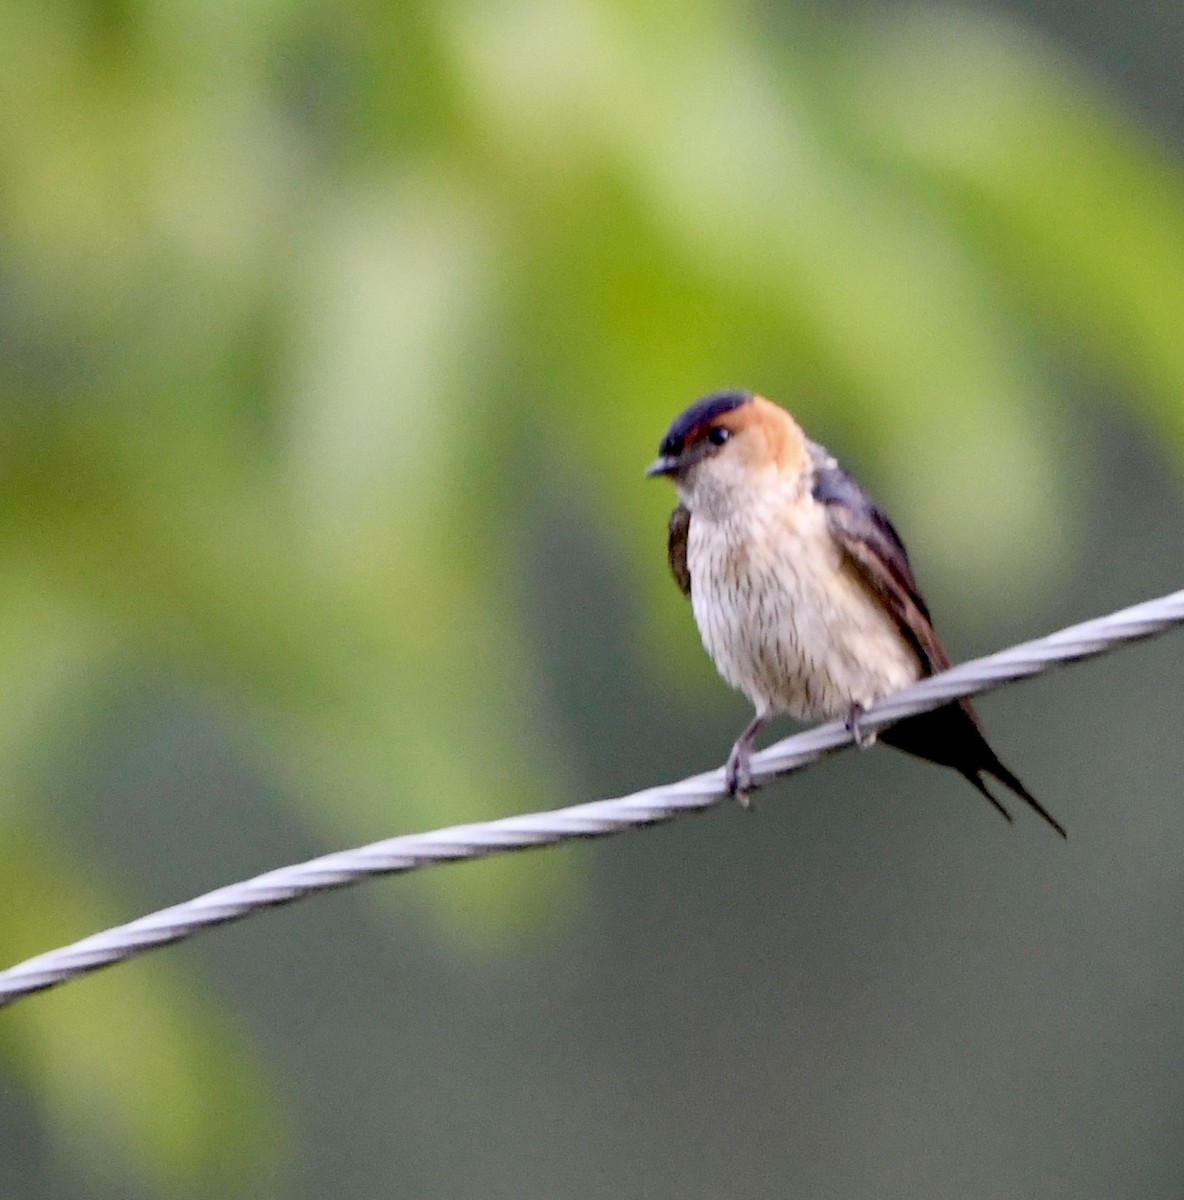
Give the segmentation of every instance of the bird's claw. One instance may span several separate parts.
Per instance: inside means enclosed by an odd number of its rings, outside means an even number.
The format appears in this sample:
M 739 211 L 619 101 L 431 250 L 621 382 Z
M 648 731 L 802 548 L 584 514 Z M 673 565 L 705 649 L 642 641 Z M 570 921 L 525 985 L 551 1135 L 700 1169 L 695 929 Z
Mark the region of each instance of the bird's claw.
M 864 751 L 875 745 L 878 735 L 877 731 L 863 729 L 861 719 L 866 710 L 862 704 L 857 702 L 852 704 L 846 719 L 846 727 L 851 734 L 857 746 Z
M 749 761 L 749 755 L 736 748 L 729 757 L 725 771 L 725 780 L 728 792 L 743 808 L 749 808 L 751 803 L 749 794 L 754 786 Z

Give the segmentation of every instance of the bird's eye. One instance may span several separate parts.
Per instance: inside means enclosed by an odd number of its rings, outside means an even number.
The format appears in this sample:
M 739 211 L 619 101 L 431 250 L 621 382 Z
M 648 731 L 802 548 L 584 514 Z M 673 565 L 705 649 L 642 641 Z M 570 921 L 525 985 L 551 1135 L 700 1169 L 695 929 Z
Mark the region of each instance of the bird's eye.
M 728 428 L 721 426 L 716 426 L 708 430 L 707 437 L 708 442 L 716 446 L 721 446 L 727 442 L 732 435 Z

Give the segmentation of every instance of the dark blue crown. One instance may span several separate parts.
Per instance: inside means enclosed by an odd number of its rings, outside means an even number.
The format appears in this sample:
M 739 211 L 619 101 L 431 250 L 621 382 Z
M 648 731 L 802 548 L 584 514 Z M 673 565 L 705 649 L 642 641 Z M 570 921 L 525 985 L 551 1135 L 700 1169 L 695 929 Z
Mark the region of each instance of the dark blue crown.
M 676 417 L 670 426 L 659 447 L 659 453 L 664 456 L 675 456 L 681 453 L 687 440 L 695 431 L 703 428 L 720 415 L 740 407 L 752 399 L 752 393 L 744 390 L 725 390 L 712 393 L 697 400 Z

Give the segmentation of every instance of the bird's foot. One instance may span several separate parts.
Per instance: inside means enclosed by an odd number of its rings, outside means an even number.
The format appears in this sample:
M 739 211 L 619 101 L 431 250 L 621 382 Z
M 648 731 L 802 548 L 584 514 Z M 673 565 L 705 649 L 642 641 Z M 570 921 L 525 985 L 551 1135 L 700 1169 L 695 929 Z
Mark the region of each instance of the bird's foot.
M 749 794 L 754 786 L 750 763 L 752 747 L 757 733 L 767 718 L 767 714 L 758 712 L 736 741 L 729 756 L 725 770 L 725 778 L 728 791 L 744 809 L 750 807 Z
M 877 741 L 878 733 L 874 730 L 867 730 L 862 727 L 861 720 L 866 710 L 862 703 L 856 702 L 851 705 L 846 721 L 846 727 L 852 735 L 856 745 L 863 750 L 870 749 Z
M 751 804 L 749 796 L 753 783 L 749 759 L 750 755 L 749 748 L 738 743 L 730 754 L 725 770 L 725 780 L 728 792 L 743 808 L 749 808 Z

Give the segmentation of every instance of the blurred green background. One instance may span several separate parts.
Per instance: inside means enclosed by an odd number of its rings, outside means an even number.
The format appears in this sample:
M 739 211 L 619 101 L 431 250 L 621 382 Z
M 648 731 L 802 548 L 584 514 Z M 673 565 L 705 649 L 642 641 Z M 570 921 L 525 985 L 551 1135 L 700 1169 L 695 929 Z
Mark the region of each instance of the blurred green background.
M 670 488 L 641 478 L 670 417 L 703 391 L 749 385 L 783 402 L 872 488 L 898 520 L 954 658 L 983 652 L 1180 586 L 1184 444 L 1184 30 L 1177 1 L 1020 0 L 980 7 L 591 0 L 441 0 L 319 5 L 293 0 L 0 0 L 0 958 L 6 963 L 272 866 L 390 834 L 627 792 L 719 764 L 749 711 L 715 676 L 664 563 Z M 213 1196 L 414 1197 L 1173 1197 L 1184 1183 L 1184 758 L 1179 635 L 988 697 L 981 706 L 1000 753 L 1071 829 L 1067 846 L 1024 810 L 1010 829 L 957 777 L 886 751 L 844 756 L 770 790 L 757 804 L 602 843 L 423 873 L 296 905 L 26 1001 L 0 1014 L 0 1195 L 36 1200 Z

